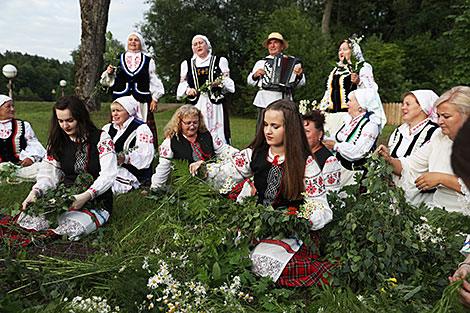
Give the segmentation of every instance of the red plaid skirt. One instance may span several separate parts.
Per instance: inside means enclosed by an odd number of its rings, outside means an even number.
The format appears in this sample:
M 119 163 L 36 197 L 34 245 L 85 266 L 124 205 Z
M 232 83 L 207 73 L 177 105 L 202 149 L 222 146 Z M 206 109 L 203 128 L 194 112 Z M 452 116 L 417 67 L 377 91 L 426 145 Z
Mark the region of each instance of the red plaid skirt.
M 11 216 L 6 216 L 0 219 L 0 236 L 6 240 L 8 240 L 11 245 L 20 246 L 26 246 L 35 241 L 40 240 L 51 240 L 59 238 L 59 236 L 51 230 L 49 229 L 39 231 L 31 230 L 26 229 L 21 227 L 16 223 L 19 215 L 15 217 Z
M 301 247 L 294 255 L 287 264 L 284 269 L 276 284 L 285 287 L 300 287 L 316 285 L 328 284 L 327 280 L 324 276 L 325 272 L 329 277 L 332 264 L 328 262 L 323 262 L 315 261 L 318 259 L 318 255 L 314 254 L 312 250 L 304 245 L 301 246 Z

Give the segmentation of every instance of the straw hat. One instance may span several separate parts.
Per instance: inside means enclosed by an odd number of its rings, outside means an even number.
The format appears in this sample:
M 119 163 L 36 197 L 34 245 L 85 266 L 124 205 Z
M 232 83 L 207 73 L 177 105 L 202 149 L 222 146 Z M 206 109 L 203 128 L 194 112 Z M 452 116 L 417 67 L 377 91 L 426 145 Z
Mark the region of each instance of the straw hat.
M 268 41 L 272 39 L 276 39 L 282 42 L 285 50 L 286 49 L 288 48 L 288 43 L 283 37 L 280 33 L 276 32 L 272 32 L 268 37 L 262 44 L 264 47 L 268 48 Z

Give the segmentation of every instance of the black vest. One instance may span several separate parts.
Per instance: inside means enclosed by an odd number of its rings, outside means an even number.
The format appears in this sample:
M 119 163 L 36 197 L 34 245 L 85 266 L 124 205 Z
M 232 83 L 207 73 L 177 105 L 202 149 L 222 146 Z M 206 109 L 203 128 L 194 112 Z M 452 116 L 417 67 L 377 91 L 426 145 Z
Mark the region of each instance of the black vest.
M 315 160 L 319 166 L 322 171 L 325 163 L 328 158 L 333 155 L 330 151 L 329 149 L 322 145 L 322 147 L 314 153 Z
M 20 161 L 19 157 L 19 153 L 26 148 L 25 129 L 25 124 L 23 120 L 14 119 L 11 119 L 12 127 L 12 132 L 10 136 L 4 139 L 0 139 L 0 162 L 8 162 L 17 163 Z
M 134 135 L 127 148 L 127 149 L 135 147 L 136 139 L 135 132 L 139 126 L 145 124 L 141 120 L 134 119 L 128 126 L 122 135 L 116 140 L 114 140 L 115 135 L 117 134 L 117 130 L 111 125 L 108 132 L 110 136 L 113 140 L 115 145 L 115 149 L 116 153 L 124 151 L 124 145 L 130 136 Z M 134 166 L 130 164 L 122 164 L 121 166 L 125 168 L 136 177 L 141 184 L 146 184 L 150 183 L 151 178 L 152 174 L 152 169 L 151 164 L 148 168 L 138 169 Z
M 351 82 L 351 76 L 348 72 L 343 74 L 333 75 L 332 79 L 331 86 L 328 86 L 329 82 L 329 77 L 327 78 L 326 85 L 326 89 L 331 88 L 331 100 L 333 104 L 333 108 L 328 108 L 328 112 L 332 113 L 341 112 L 347 112 L 348 110 L 346 107 L 341 109 L 341 88 L 340 81 L 342 77 L 345 98 L 343 102 L 343 107 L 348 100 L 348 94 L 352 91 L 357 89 L 357 85 Z M 336 71 L 339 69 L 337 68 L 334 70 Z
M 89 137 L 83 145 L 83 149 L 86 153 L 82 157 L 76 158 L 80 153 L 77 154 L 79 144 L 68 140 L 63 150 L 63 155 L 60 156 L 61 167 L 64 173 L 64 182 L 66 186 L 71 186 L 78 175 L 85 172 L 91 174 L 95 180 L 99 175 L 100 169 L 101 171 L 99 160 L 99 153 L 97 147 L 100 137 L 101 131 L 97 129 L 93 129 L 89 135 Z M 111 188 L 106 191 L 106 192 L 94 199 L 94 201 L 103 201 L 107 211 L 111 213 L 113 202 L 113 197 Z
M 437 128 L 439 128 L 438 124 L 434 123 L 433 121 L 429 120 L 425 127 L 418 133 L 414 135 L 413 139 L 403 157 L 409 156 L 412 152 L 419 138 L 424 136 L 424 140 L 422 141 L 422 145 L 423 144 L 430 140 L 431 137 L 434 132 Z M 403 137 L 399 131 L 397 131 L 395 135 L 395 136 L 399 136 L 398 141 L 395 147 L 391 152 L 391 157 L 396 158 L 398 158 L 397 153 L 397 151 L 400 145 L 403 138 Z
M 208 66 L 204 67 L 196 67 L 196 59 L 187 60 L 187 68 L 188 68 L 186 77 L 189 87 L 197 90 L 200 87 L 208 80 L 213 81 L 217 78 L 222 75 L 222 71 L 219 66 L 220 58 L 219 56 L 212 56 Z M 223 96 L 219 99 L 215 100 L 211 92 L 209 92 L 209 97 L 212 103 L 221 104 L 225 99 Z M 187 100 L 191 104 L 196 105 L 199 98 L 199 92 L 194 98 L 188 97 Z M 222 88 L 216 87 L 211 89 L 221 94 Z
M 253 158 L 250 164 L 251 169 L 254 174 L 254 184 L 258 192 L 258 203 L 267 206 L 271 205 L 275 208 L 282 207 L 294 207 L 298 208 L 303 202 L 303 200 L 299 200 L 291 201 L 285 198 L 282 193 L 283 186 L 282 186 L 284 174 L 284 163 L 277 165 L 267 161 L 268 153 L 268 148 L 261 148 L 254 152 Z M 269 199 L 265 198 L 269 195 Z
M 362 170 L 364 169 L 363 165 L 366 163 L 367 159 L 364 157 L 358 160 L 352 162 L 346 159 L 338 152 L 336 155 L 337 159 L 338 159 L 342 166 L 349 170 Z M 350 133 L 345 142 L 349 142 L 356 133 L 360 135 L 365 125 L 370 122 L 369 118 L 369 114 L 367 113 Z M 374 151 L 376 145 L 375 142 L 370 151 Z M 345 127 L 345 125 L 344 125 L 338 130 L 337 135 L 341 130 L 341 129 Z M 363 120 L 366 119 L 365 121 Z
M 180 160 L 187 160 L 190 164 L 197 161 L 201 160 L 205 161 L 208 160 L 214 156 L 214 152 L 212 136 L 209 132 L 199 133 L 198 131 L 196 141 L 192 143 L 186 139 L 183 135 L 173 136 L 170 141 L 171 147 L 174 154 L 173 158 Z
M 152 100 L 150 89 L 149 66 L 151 58 L 142 53 L 141 54 L 142 59 L 140 65 L 133 73 L 129 70 L 126 64 L 123 53 L 120 57 L 120 64 L 117 70 L 115 83 L 113 87 L 113 101 L 120 97 L 132 95 L 137 101 L 144 103 L 150 103 Z

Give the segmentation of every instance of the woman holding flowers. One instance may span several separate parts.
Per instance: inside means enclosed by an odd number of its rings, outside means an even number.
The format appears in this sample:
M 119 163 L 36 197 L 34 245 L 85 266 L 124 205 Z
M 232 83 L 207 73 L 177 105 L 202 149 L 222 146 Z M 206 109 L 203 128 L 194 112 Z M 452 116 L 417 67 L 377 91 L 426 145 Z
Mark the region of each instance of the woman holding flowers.
M 206 126 L 201 111 L 193 105 L 188 104 L 180 107 L 176 111 L 166 127 L 165 132 L 165 139 L 159 147 L 159 163 L 152 177 L 152 181 L 151 188 L 159 188 L 165 184 L 171 171 L 171 159 L 187 160 L 189 164 L 189 170 L 194 174 L 203 162 L 215 157 L 220 157 L 228 151 L 229 147 L 221 139 L 217 137 L 217 133 L 210 134 Z
M 338 54 L 339 60 L 329 75 L 326 81 L 326 89 L 322 101 L 326 101 L 329 114 L 327 114 L 326 121 L 326 130 L 330 136 L 333 136 L 341 125 L 342 121 L 348 110 L 347 104 L 348 100 L 348 96 L 350 92 L 356 89 L 370 88 L 377 91 L 378 87 L 374 80 L 372 67 L 369 63 L 365 62 L 359 43 L 362 39 L 354 36 L 350 38 L 338 41 Z
M 464 198 L 465 183 L 454 174 L 451 165 L 451 154 L 453 142 L 458 132 L 470 114 L 470 86 L 457 86 L 446 92 L 437 99 L 434 104 L 437 110 L 438 122 L 440 129 L 436 130 L 429 141 L 410 155 L 402 158 L 393 158 L 386 147 L 382 145 L 376 150 L 393 168 L 393 174 L 401 175 L 402 185 L 406 198 L 413 204 L 425 203 L 432 207 L 440 207 L 450 212 L 459 212 L 470 216 L 470 203 Z M 434 188 L 437 190 L 433 193 L 420 193 Z
M 137 189 L 141 185 L 150 184 L 152 173 L 152 162 L 154 158 L 154 140 L 153 135 L 149 127 L 141 121 L 141 115 L 139 103 L 131 96 L 126 96 L 116 99 L 111 105 L 111 112 L 113 121 L 103 127 L 103 131 L 107 132 L 113 140 L 115 145 L 115 150 L 117 154 L 118 170 L 117 176 L 112 188 L 114 194 L 119 194 L 127 192 L 133 188 Z
M 380 98 L 376 90 L 372 89 L 358 89 L 349 93 L 349 100 L 347 104 L 348 110 L 348 115 L 344 118 L 342 127 L 335 133 L 335 140 L 324 140 L 323 143 L 327 148 L 336 152 L 336 157 L 340 162 L 342 167 L 341 174 L 341 186 L 351 185 L 356 183 L 354 177 L 357 172 L 362 172 L 362 167 L 366 162 L 366 157 L 367 153 L 374 151 L 376 141 L 387 121 Z
M 319 167 L 313 157 L 305 134 L 301 116 L 295 103 L 285 98 L 272 103 L 263 111 L 262 118 L 264 127 L 260 127 L 254 139 L 246 149 L 230 155 L 230 161 L 222 165 L 214 164 L 208 164 L 209 175 L 215 182 L 224 183 L 224 177 L 230 176 L 235 183 L 239 182 L 248 177 L 254 176 L 254 184 L 258 193 L 258 203 L 266 207 L 272 206 L 276 209 L 291 208 L 289 214 L 296 214 L 300 218 L 306 218 L 312 231 L 319 230 L 332 220 L 332 212 L 327 201 L 324 181 Z M 254 272 L 262 276 L 270 276 L 278 285 L 291 287 L 298 286 L 320 285 L 328 282 L 322 275 L 328 273 L 331 264 L 317 261 L 311 249 L 302 244 L 300 240 L 294 237 L 280 240 L 276 238 L 263 238 L 257 242 L 251 256 Z
M 192 40 L 192 47 L 193 55 L 190 60 L 186 60 L 181 63 L 180 74 L 180 81 L 177 90 L 177 96 L 179 99 L 184 98 L 190 103 L 194 105 L 201 111 L 206 125 L 210 133 L 224 142 L 230 144 L 231 139 L 228 113 L 224 94 L 235 92 L 235 86 L 234 82 L 230 77 L 229 63 L 226 58 L 212 55 L 212 47 L 207 37 L 202 35 L 195 35 Z
M 120 55 L 119 60 L 119 64 L 116 68 L 110 64 L 107 69 L 102 75 L 101 80 L 101 85 L 112 87 L 113 91 L 113 101 L 120 97 L 127 96 L 133 96 L 140 104 L 142 115 L 142 121 L 148 124 L 154 137 L 154 146 L 157 147 L 157 133 L 153 113 L 157 108 L 157 100 L 164 95 L 164 87 L 161 81 L 157 76 L 155 63 L 151 57 L 146 54 L 146 45 L 141 35 L 134 32 L 128 35 L 127 41 L 126 52 Z
M 79 174 L 88 173 L 94 177 L 94 183 L 84 193 L 73 195 L 75 199 L 69 210 L 58 217 L 58 227 L 51 230 L 57 235 L 67 235 L 70 240 L 77 240 L 102 226 L 109 218 L 113 205 L 113 197 L 111 188 L 117 172 L 117 164 L 113 141 L 107 133 L 98 129 L 94 125 L 84 104 L 77 98 L 73 96 L 63 96 L 54 104 L 47 147 L 47 156 L 43 161 L 36 183 L 23 203 L 23 210 L 38 197 L 42 196 L 50 189 L 55 189 L 58 183 L 63 180 L 66 185 L 72 185 Z M 24 228 L 35 230 L 49 229 L 50 223 L 44 216 L 29 215 L 21 213 L 17 223 Z M 100 208 L 94 207 L 101 202 L 104 207 Z

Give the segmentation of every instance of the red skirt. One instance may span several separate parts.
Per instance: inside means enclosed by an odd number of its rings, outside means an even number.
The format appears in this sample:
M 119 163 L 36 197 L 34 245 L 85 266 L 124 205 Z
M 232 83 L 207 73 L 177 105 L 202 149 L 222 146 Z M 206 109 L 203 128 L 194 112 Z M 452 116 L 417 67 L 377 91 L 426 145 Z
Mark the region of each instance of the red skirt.
M 328 285 L 328 281 L 324 276 L 325 272 L 329 277 L 332 264 L 328 262 L 322 262 L 316 261 L 319 255 L 315 255 L 312 250 L 304 245 L 301 246 L 301 247 L 294 255 L 287 264 L 284 269 L 276 284 L 285 287 L 302 287 L 316 285 L 320 286 L 324 284 Z
M 11 245 L 18 246 L 26 246 L 35 241 L 42 240 L 40 241 L 48 240 L 52 240 L 60 237 L 50 229 L 41 230 L 41 231 L 30 230 L 23 228 L 16 223 L 19 215 L 15 217 L 11 216 L 6 216 L 0 219 L 0 236 L 6 240 L 8 240 Z

